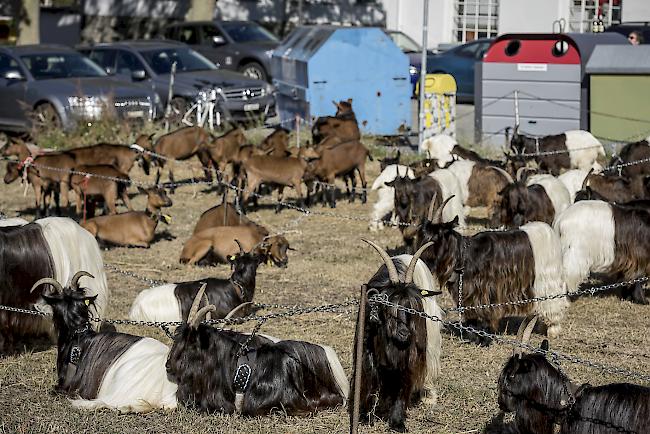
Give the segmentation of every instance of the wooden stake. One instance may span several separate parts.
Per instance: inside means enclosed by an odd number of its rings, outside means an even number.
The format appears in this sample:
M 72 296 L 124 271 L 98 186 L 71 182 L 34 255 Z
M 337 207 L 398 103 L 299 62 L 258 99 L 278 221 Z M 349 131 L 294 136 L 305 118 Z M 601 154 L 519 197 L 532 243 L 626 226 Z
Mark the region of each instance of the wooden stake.
M 353 413 L 350 428 L 350 434 L 357 434 L 359 425 L 361 376 L 363 357 L 363 347 L 365 327 L 365 319 L 367 299 L 367 289 L 365 285 L 362 285 L 361 290 L 360 301 L 358 313 L 356 350 L 355 365 L 354 390 L 353 401 Z

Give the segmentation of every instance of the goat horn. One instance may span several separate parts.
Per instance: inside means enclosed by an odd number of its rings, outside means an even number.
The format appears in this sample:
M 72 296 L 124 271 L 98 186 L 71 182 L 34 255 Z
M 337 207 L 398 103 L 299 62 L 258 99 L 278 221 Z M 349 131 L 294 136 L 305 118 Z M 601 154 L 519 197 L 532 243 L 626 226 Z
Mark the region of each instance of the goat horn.
M 516 175 L 516 179 L 517 181 L 521 181 L 522 175 L 527 169 L 526 167 L 521 167 L 517 170 Z
M 427 217 L 429 221 L 432 221 L 433 217 L 434 210 L 435 206 L 435 202 L 437 198 L 437 192 L 435 192 L 430 204 L 428 212 L 428 217 Z
M 451 199 L 455 197 L 455 195 L 451 195 L 446 199 L 436 211 L 436 213 L 431 221 L 436 224 L 441 223 L 442 223 L 442 214 L 444 209 L 446 205 Z
M 80 278 L 85 276 L 89 277 L 93 279 L 95 278 L 93 275 L 86 271 L 78 271 L 72 278 L 70 282 L 70 286 L 73 290 L 78 291 L 79 289 L 78 282 Z
M 388 274 L 389 274 L 389 278 L 392 284 L 396 284 L 400 283 L 399 275 L 395 266 L 391 258 L 385 250 L 380 247 L 372 241 L 362 238 L 361 240 L 365 242 L 374 248 L 379 254 L 383 260 L 387 268 Z
M 591 174 L 592 174 L 594 170 L 595 169 L 591 168 L 588 173 L 585 177 L 582 184 L 581 189 L 582 190 L 586 189 L 588 183 L 588 179 Z
M 216 307 L 213 305 L 207 305 L 209 306 L 205 306 L 198 311 L 195 316 L 192 320 L 190 324 L 190 327 L 195 328 L 197 328 L 200 324 L 204 316 L 206 316 L 206 320 L 207 319 L 212 319 L 207 317 L 212 312 L 216 311 Z
M 237 239 L 233 240 L 236 242 L 239 247 L 240 252 L 238 253 L 243 254 L 245 253 L 245 252 L 239 240 Z
M 243 307 L 254 304 L 251 302 L 246 302 L 242 303 L 233 309 L 228 313 L 224 319 L 229 319 L 232 317 L 239 311 L 243 308 Z
M 59 292 L 63 292 L 63 288 L 61 284 L 55 279 L 51 278 L 43 278 L 34 283 L 34 284 L 30 290 L 30 293 L 34 291 L 38 286 L 45 284 L 49 284 L 55 287 L 55 289 Z
M 537 321 L 537 315 L 533 316 L 529 316 L 521 323 L 517 333 L 517 341 L 523 345 L 527 344 L 529 340 L 534 327 Z M 524 349 L 520 346 L 513 349 L 513 356 L 521 356 Z
M 427 242 L 419 248 L 413 256 L 409 264 L 407 271 L 406 271 L 404 283 L 408 284 L 412 283 L 413 277 L 418 260 L 421 255 L 429 246 L 433 245 L 433 242 Z
M 207 285 L 206 283 L 203 283 L 198 291 L 198 292 L 194 299 L 188 314 L 187 323 L 193 323 L 198 310 Z

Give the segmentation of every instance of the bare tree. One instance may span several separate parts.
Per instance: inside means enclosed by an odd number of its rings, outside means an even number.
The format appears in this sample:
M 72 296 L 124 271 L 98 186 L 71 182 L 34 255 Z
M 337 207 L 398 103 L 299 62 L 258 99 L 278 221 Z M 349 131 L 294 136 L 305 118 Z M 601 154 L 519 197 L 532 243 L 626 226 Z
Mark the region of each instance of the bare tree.
M 214 15 L 215 4 L 216 0 L 190 0 L 190 7 L 186 15 L 186 21 L 197 21 L 212 20 Z
M 40 0 L 22 0 L 22 8 L 16 8 L 14 17 L 16 17 L 18 22 L 18 34 L 17 43 L 18 45 L 31 44 L 38 44 L 40 41 Z

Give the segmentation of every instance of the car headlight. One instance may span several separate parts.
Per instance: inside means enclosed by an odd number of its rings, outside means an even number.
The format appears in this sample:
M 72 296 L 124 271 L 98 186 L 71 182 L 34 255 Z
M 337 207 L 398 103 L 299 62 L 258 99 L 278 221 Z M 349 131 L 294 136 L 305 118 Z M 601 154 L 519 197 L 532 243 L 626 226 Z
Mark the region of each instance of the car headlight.
M 275 87 L 272 85 L 267 83 L 265 86 L 265 95 L 272 95 L 275 91 Z
M 414 66 L 411 65 L 409 68 L 409 71 L 410 75 L 417 75 L 418 73 L 418 69 Z
M 104 105 L 104 101 L 98 96 L 73 96 L 67 98 L 70 109 L 77 116 L 88 119 L 96 119 L 102 116 Z
M 263 53 L 267 56 L 265 57 L 271 58 L 273 54 L 274 50 L 267 50 Z

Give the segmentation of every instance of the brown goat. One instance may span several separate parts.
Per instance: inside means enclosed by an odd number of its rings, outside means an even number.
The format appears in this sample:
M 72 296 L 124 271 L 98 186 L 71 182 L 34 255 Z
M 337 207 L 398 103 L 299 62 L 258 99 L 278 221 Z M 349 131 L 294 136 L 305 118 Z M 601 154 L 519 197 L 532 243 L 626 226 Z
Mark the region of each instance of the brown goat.
M 156 187 L 146 189 L 138 188 L 140 192 L 147 195 L 147 206 L 145 211 L 132 211 L 118 214 L 92 218 L 81 224 L 89 232 L 99 240 L 112 244 L 126 246 L 132 246 L 148 248 L 154 237 L 155 230 L 160 220 L 168 224 L 169 217 L 160 213 L 161 207 L 170 207 L 172 202 L 163 188 Z
M 309 170 L 309 174 L 319 180 L 333 185 L 336 177 L 349 176 L 352 178 L 352 186 L 351 201 L 354 199 L 356 182 L 354 179 L 354 174 L 355 170 L 359 172 L 361 183 L 363 189 L 362 196 L 362 203 L 366 203 L 366 188 L 367 184 L 365 176 L 365 166 L 366 158 L 372 158 L 369 151 L 362 143 L 357 140 L 343 140 L 337 137 L 328 137 L 321 142 L 317 147 L 319 158 L 310 164 Z M 335 190 L 329 189 L 329 202 L 331 207 L 335 208 Z
M 37 218 L 42 215 L 47 215 L 53 194 L 56 207 L 56 213 L 60 214 L 58 183 L 39 177 L 36 167 L 26 166 L 21 162 L 7 161 L 6 171 L 4 179 L 5 184 L 11 183 L 23 175 L 24 171 L 27 170 L 26 176 L 28 183 L 32 185 L 35 195 L 35 206 Z
M 606 201 L 612 202 L 623 203 L 642 198 L 646 195 L 637 195 L 632 187 L 632 182 L 628 179 L 623 177 L 611 175 L 593 174 L 593 168 L 585 178 L 582 185 L 581 191 L 583 191 L 588 187 L 594 192 L 605 198 Z M 575 196 L 582 199 L 582 195 L 579 191 Z M 640 179 L 641 177 L 636 177 Z
M 352 108 L 352 99 L 348 99 L 347 101 L 333 102 L 337 109 L 335 117 L 328 116 L 324 117 L 319 117 L 312 128 L 312 134 L 314 143 L 319 143 L 328 136 L 336 136 L 343 140 L 359 140 L 361 136 L 355 114 Z
M 126 187 L 130 184 L 130 178 L 126 175 L 111 165 L 80 165 L 75 168 L 75 171 L 99 175 L 98 177 L 76 174 L 71 175 L 71 187 L 75 191 L 77 198 L 76 212 L 80 215 L 84 202 L 84 198 L 88 199 L 103 198 L 104 202 L 108 209 L 110 214 L 117 214 L 116 203 L 118 196 L 121 198 L 125 206 L 130 210 L 132 210 Z M 94 215 L 94 208 L 91 212 L 85 214 L 91 217 Z M 121 182 L 111 179 L 103 178 L 110 177 L 122 180 Z
M 284 157 L 289 156 L 289 132 L 285 129 L 281 127 L 277 128 L 268 136 L 262 141 L 259 147 L 264 154 L 273 156 Z
M 127 146 L 115 144 L 100 143 L 95 145 L 72 149 L 68 151 L 74 156 L 77 165 L 84 165 L 88 166 L 95 165 L 112 165 L 123 174 L 129 174 L 136 161 L 140 163 L 145 174 L 149 175 L 149 158 L 145 158 L 142 153 Z M 137 139 L 142 143 L 142 138 Z
M 74 157 L 70 152 L 51 152 L 33 157 L 33 163 L 39 177 L 46 182 L 58 183 L 61 196 L 61 204 L 66 208 L 69 202 L 68 195 L 70 188 L 70 172 L 76 164 Z M 19 141 L 6 146 L 3 150 L 3 155 L 8 156 L 12 155 L 17 156 L 24 164 L 31 157 L 31 153 L 25 142 Z M 44 167 L 50 167 L 55 169 L 49 169 Z
M 249 219 L 244 215 L 238 212 L 234 206 L 226 201 L 226 197 L 224 194 L 224 199 L 221 204 L 213 207 L 205 211 L 200 217 L 193 231 L 193 235 L 202 231 L 213 227 L 228 226 L 239 226 L 262 227 Z M 268 235 L 268 230 L 265 235 Z
M 243 192 L 242 197 L 242 206 L 244 206 L 251 193 L 255 191 L 262 183 L 270 183 L 278 186 L 278 202 L 282 201 L 284 187 L 287 186 L 294 188 L 298 195 L 301 203 L 303 199 L 302 190 L 302 181 L 308 165 L 307 160 L 320 157 L 313 148 L 303 147 L 299 151 L 298 158 L 291 157 L 253 156 L 244 161 L 243 166 L 247 183 L 246 188 Z M 276 211 L 280 211 L 280 204 Z
M 206 150 L 211 141 L 211 135 L 201 127 L 195 126 L 193 127 L 184 127 L 164 135 L 157 139 L 154 145 L 152 141 L 152 136 L 140 136 L 136 143 L 145 149 L 156 153 L 173 160 L 188 160 L 194 156 L 198 157 L 203 167 L 206 178 L 211 179 L 210 168 L 210 160 L 209 155 Z M 154 157 L 152 159 L 161 167 L 165 166 L 166 160 Z
M 238 159 L 239 150 L 246 142 L 246 138 L 244 132 L 241 128 L 235 128 L 212 141 L 206 149 L 205 152 L 214 165 L 219 168 L 219 175 L 222 175 L 225 171 L 228 164 L 236 163 Z
M 243 250 L 247 252 L 252 252 L 265 257 L 267 261 L 271 261 L 280 267 L 286 267 L 288 262 L 286 251 L 290 249 L 288 241 L 282 235 L 268 236 L 268 232 L 264 227 L 236 226 L 223 226 L 219 227 L 213 227 L 194 234 L 184 245 L 179 262 L 191 264 L 227 263 L 230 257 L 239 253 L 240 249 L 236 241 L 240 243 Z

